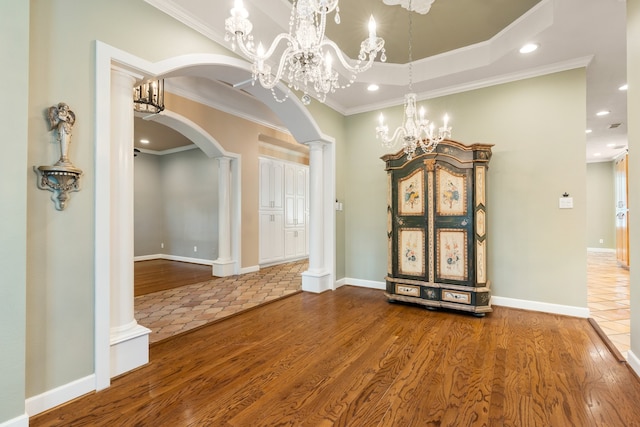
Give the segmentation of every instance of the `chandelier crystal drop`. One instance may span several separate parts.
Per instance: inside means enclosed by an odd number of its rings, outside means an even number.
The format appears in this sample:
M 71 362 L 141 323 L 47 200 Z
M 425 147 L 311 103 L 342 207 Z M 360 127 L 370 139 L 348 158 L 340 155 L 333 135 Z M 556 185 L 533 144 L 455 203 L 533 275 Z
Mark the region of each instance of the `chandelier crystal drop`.
M 397 128 L 391 136 L 389 136 L 389 127 L 385 124 L 382 112 L 379 117 L 379 123 L 376 129 L 376 138 L 381 140 L 383 146 L 389 148 L 395 146 L 397 142 L 402 141 L 402 147 L 404 152 L 407 156 L 407 160 L 412 160 L 419 148 L 424 153 L 429 153 L 433 151 L 441 141 L 451 136 L 451 127 L 448 126 L 449 117 L 445 114 L 442 127 L 438 127 L 436 132 L 436 125 L 425 118 L 425 111 L 423 107 L 418 110 L 416 107 L 417 94 L 412 91 L 412 34 L 411 1 L 409 1 L 409 92 L 405 95 L 404 108 L 404 120 L 402 125 Z
M 287 99 L 288 93 L 283 99 L 277 98 L 274 88 L 280 80 L 285 79 L 289 87 L 303 92 L 302 100 L 304 104 L 309 104 L 312 96 L 324 103 L 328 94 L 350 86 L 355 80 L 357 74 L 370 69 L 379 52 L 382 63 L 386 61 L 384 40 L 376 35 L 376 25 L 372 15 L 369 21 L 369 37 L 362 41 L 357 61 L 352 61 L 345 57 L 339 47 L 332 41 L 325 37 L 325 32 L 327 15 L 335 11 L 335 23 L 340 24 L 338 0 L 294 0 L 289 23 L 289 33 L 282 33 L 278 35 L 267 50 L 260 42 L 256 47 L 251 32 L 253 28 L 242 0 L 235 0 L 231 15 L 225 21 L 225 40 L 232 43 L 232 50 L 238 47 L 242 54 L 249 58 L 252 62 L 253 83 L 258 80 L 262 86 L 271 90 L 276 100 L 282 102 Z M 334 56 L 350 74 L 349 80 L 343 84 L 339 82 L 339 74 L 333 67 Z M 284 49 L 274 72 L 268 63 L 282 42 Z

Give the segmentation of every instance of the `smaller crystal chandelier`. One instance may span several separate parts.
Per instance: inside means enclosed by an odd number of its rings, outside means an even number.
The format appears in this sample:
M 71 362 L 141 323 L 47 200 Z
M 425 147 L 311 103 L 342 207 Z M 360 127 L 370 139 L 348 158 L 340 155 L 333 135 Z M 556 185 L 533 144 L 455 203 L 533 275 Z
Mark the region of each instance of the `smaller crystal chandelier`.
M 405 116 L 403 125 L 397 128 L 390 138 L 388 126 L 384 124 L 384 118 L 381 112 L 379 119 L 379 124 L 376 128 L 376 137 L 381 140 L 383 146 L 388 148 L 392 147 L 400 140 L 402 139 L 403 149 L 409 161 L 413 158 L 418 147 L 425 153 L 430 153 L 435 149 L 439 142 L 451 136 L 451 129 L 448 125 L 449 116 L 445 114 L 443 126 L 438 128 L 437 134 L 435 128 L 435 124 L 425 118 L 425 111 L 422 106 L 418 112 L 416 108 L 416 95 L 413 91 L 412 84 L 412 21 L 411 17 L 412 11 L 411 0 L 408 7 L 409 13 L 409 93 L 405 94 L 404 111 Z
M 238 45 L 241 52 L 252 61 L 253 84 L 257 79 L 263 87 L 271 90 L 275 99 L 283 103 L 288 94 L 282 99 L 277 98 L 274 88 L 281 79 L 286 78 L 289 87 L 303 92 L 302 101 L 307 106 L 310 102 L 310 93 L 320 101 L 324 102 L 328 93 L 333 93 L 336 89 L 349 87 L 355 80 L 356 74 L 368 70 L 372 65 L 379 51 L 381 53 L 380 60 L 385 63 L 386 59 L 383 39 L 376 36 L 376 25 L 372 16 L 369 22 L 369 37 L 362 42 L 357 61 L 352 66 L 334 42 L 324 37 L 327 15 L 335 10 L 335 23 L 340 24 L 338 0 L 294 0 L 289 23 L 289 33 L 281 33 L 274 40 L 270 48 L 266 51 L 260 42 L 257 47 L 253 44 L 252 25 L 248 18 L 248 13 L 241 0 L 235 0 L 234 7 L 231 11 L 231 16 L 225 20 L 225 41 L 232 41 L 232 50 Z M 341 64 L 352 75 L 346 84 L 340 84 L 338 72 L 332 68 L 333 58 L 331 50 Z M 279 44 L 284 41 L 286 45 L 278 64 L 276 71 L 272 75 L 272 69 L 266 62 L 271 58 Z
M 160 80 L 152 80 L 141 84 L 133 89 L 134 107 L 134 111 L 144 113 L 155 114 L 164 110 L 164 79 Z

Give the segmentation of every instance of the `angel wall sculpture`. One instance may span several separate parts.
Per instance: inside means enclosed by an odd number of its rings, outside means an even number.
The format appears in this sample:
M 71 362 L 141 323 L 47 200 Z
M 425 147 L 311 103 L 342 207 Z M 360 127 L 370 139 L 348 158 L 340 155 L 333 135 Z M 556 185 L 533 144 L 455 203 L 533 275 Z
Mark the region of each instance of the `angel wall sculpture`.
M 57 210 L 64 210 L 68 199 L 68 193 L 74 191 L 79 191 L 79 181 L 82 171 L 76 168 L 69 159 L 68 153 L 71 140 L 72 128 L 76 120 L 75 114 L 66 103 L 61 102 L 56 105 L 52 106 L 47 109 L 47 117 L 49 125 L 49 130 L 56 132 L 56 139 L 60 147 L 60 159 L 52 166 L 40 166 L 34 169 L 39 176 L 38 184 L 38 188 L 51 191 L 53 192 L 52 199 Z
M 70 166 L 72 165 L 68 158 L 68 151 L 71 140 L 72 127 L 75 122 L 75 115 L 66 103 L 61 102 L 54 106 L 49 107 L 48 111 L 48 115 L 50 130 L 56 130 L 57 134 L 57 139 L 60 145 L 61 156 L 56 165 L 61 166 Z

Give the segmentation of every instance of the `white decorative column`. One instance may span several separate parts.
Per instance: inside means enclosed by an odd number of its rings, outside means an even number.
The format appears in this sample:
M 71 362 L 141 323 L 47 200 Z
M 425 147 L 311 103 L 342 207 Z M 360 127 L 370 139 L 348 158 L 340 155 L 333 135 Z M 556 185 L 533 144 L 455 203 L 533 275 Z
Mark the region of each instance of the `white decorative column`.
M 323 162 L 325 143 L 319 141 L 315 141 L 307 144 L 310 150 L 309 156 L 309 171 L 310 175 L 309 192 L 310 214 L 309 225 L 309 267 L 308 271 L 302 273 L 302 290 L 317 293 L 331 289 L 331 277 L 326 265 L 325 259 L 324 236 L 325 229 L 323 197 L 324 195 L 324 167 Z
M 111 178 L 110 195 L 97 194 L 97 197 L 111 197 L 111 242 L 110 327 L 110 375 L 113 377 L 148 363 L 148 337 L 150 330 L 138 324 L 134 316 L 134 238 L 133 225 L 134 221 L 133 198 L 133 146 L 134 120 L 132 91 L 136 78 L 124 70 L 113 68 L 111 74 Z
M 219 167 L 218 202 L 218 258 L 213 262 L 212 275 L 219 277 L 226 277 L 234 274 L 235 266 L 235 262 L 232 257 L 231 246 L 231 181 L 230 176 L 231 158 L 227 157 L 217 157 Z

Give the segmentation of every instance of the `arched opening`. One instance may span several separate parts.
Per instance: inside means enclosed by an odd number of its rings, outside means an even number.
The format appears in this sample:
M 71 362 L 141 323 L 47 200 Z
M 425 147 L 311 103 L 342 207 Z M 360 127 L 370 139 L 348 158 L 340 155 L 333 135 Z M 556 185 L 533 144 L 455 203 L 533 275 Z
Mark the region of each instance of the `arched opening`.
M 131 231 L 133 218 L 128 218 L 127 210 L 132 198 L 132 187 L 121 184 L 132 171 L 131 162 L 124 160 L 123 153 L 132 153 L 131 138 L 113 138 L 113 121 L 128 115 L 133 120 L 133 111 L 122 111 L 127 104 L 134 82 L 157 76 L 198 75 L 227 82 L 232 85 L 250 79 L 250 65 L 243 61 L 221 55 L 186 55 L 155 63 L 151 63 L 100 42 L 96 42 L 96 150 L 95 187 L 96 191 L 95 214 L 95 369 L 97 390 L 107 387 L 113 374 L 114 361 L 121 365 L 118 374 L 134 368 L 148 361 L 148 347 L 144 331 L 135 331 L 136 321 L 114 325 L 112 321 L 113 304 L 112 296 L 113 290 L 133 288 L 133 276 L 129 278 L 124 264 L 130 262 L 126 255 L 126 249 L 132 245 Z M 334 190 L 334 163 L 335 151 L 332 138 L 323 134 L 305 107 L 295 97 L 284 103 L 277 103 L 268 91 L 250 85 L 243 88 L 268 106 L 282 121 L 297 141 L 311 146 L 311 157 L 310 262 L 309 271 L 303 274 L 303 290 L 318 292 L 334 288 L 335 222 L 333 211 Z M 196 129 L 175 116 L 167 115 L 163 119 L 186 132 Z M 219 150 L 212 141 L 202 138 L 199 146 L 206 153 Z M 112 76 L 114 72 L 125 76 L 130 87 L 121 84 L 119 89 L 113 82 Z M 127 304 L 127 291 L 120 300 Z

